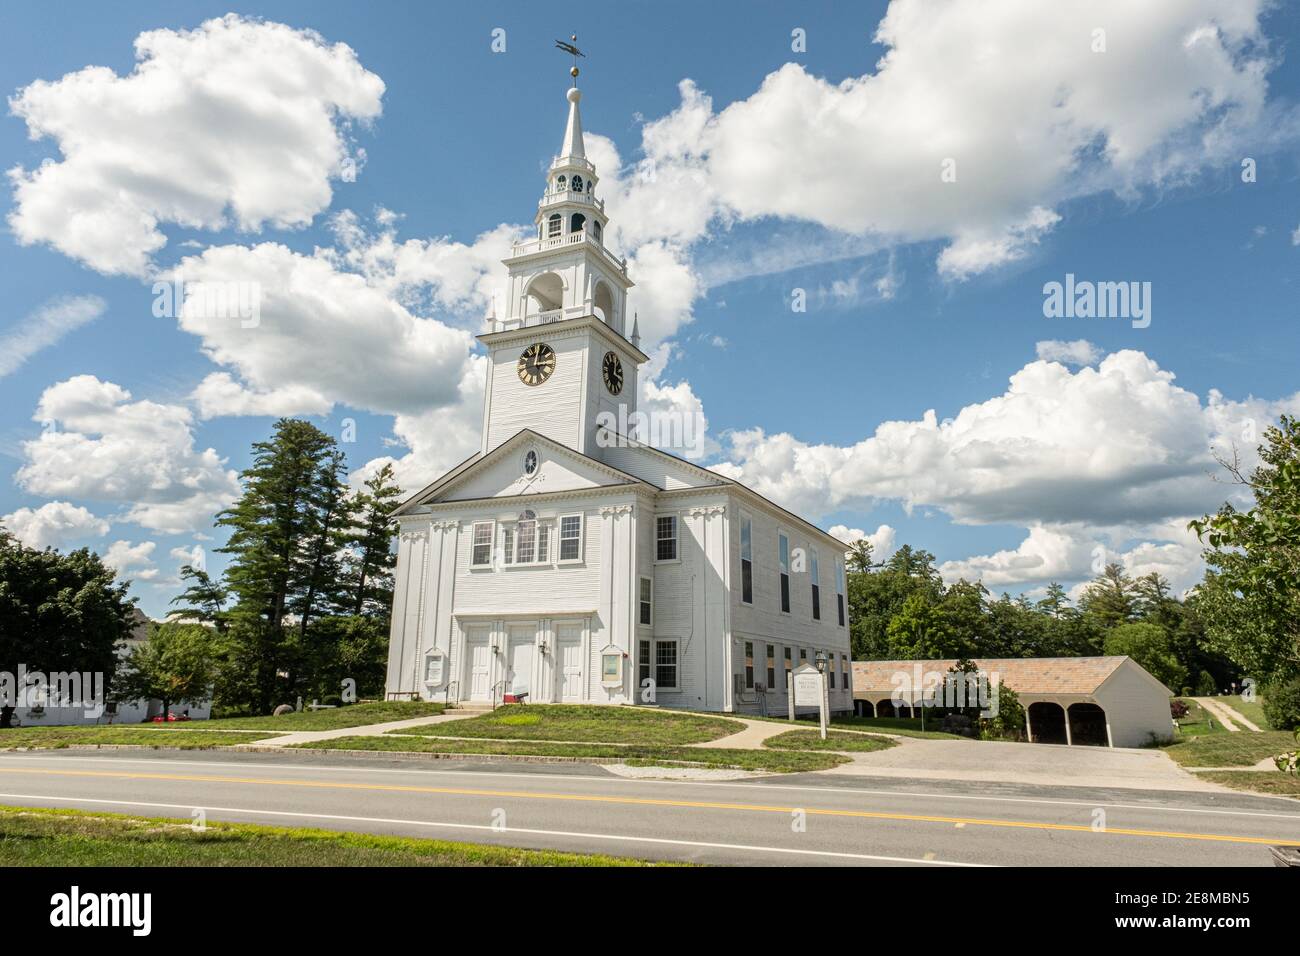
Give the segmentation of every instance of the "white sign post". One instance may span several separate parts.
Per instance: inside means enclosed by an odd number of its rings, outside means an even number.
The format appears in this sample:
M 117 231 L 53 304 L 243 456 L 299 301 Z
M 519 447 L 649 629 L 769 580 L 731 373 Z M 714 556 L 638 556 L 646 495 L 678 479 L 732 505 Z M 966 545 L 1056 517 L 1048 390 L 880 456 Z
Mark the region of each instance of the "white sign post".
M 792 718 L 795 706 L 806 706 L 817 707 L 819 711 L 819 726 L 821 738 L 826 740 L 828 716 L 828 695 L 825 675 L 814 666 L 809 664 L 802 664 L 791 675 L 791 683 L 793 687 L 792 702 L 790 706 Z

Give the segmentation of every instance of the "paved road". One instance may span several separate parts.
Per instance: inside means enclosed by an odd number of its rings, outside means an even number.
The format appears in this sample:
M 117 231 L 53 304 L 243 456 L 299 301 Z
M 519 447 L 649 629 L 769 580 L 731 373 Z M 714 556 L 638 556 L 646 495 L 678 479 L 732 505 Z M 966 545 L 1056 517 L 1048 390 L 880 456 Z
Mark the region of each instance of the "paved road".
M 617 777 L 596 766 L 413 760 L 328 754 L 120 751 L 94 754 L 66 751 L 41 754 L 0 754 L 0 804 L 59 806 L 188 818 L 193 808 L 204 807 L 209 819 L 305 826 L 724 864 L 1107 865 L 1269 865 L 1268 844 L 1300 841 L 1300 802 L 1254 796 L 837 777 L 811 774 L 726 782 L 640 780 Z

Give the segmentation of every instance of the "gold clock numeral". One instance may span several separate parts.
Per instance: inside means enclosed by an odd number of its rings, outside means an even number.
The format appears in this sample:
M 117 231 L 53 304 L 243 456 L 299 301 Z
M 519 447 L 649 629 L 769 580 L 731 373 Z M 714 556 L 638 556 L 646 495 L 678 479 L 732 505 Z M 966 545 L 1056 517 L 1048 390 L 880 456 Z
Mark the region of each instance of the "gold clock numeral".
M 554 351 L 550 346 L 544 343 L 535 343 L 524 350 L 518 362 L 517 373 L 523 383 L 530 386 L 540 385 L 547 380 L 556 368 L 557 363 Z

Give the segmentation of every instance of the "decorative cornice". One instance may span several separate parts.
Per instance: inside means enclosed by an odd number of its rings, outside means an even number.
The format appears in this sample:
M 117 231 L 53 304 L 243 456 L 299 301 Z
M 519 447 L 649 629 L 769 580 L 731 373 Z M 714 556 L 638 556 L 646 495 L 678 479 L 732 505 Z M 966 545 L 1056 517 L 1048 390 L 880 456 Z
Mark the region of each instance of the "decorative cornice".
M 635 507 L 630 504 L 621 504 L 617 505 L 603 506 L 599 509 L 602 516 L 616 516 L 633 513 Z
M 724 504 L 715 504 L 711 505 L 693 507 L 688 510 L 688 514 L 692 516 L 701 516 L 708 517 L 725 513 L 728 507 Z
M 430 527 L 435 530 L 444 531 L 448 531 L 459 530 L 460 522 L 456 519 L 431 522 Z

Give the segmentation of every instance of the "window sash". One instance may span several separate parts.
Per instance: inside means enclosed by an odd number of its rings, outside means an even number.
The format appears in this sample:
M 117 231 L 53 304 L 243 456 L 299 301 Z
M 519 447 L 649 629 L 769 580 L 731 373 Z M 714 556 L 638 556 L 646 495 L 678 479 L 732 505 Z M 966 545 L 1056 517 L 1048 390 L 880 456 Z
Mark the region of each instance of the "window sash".
M 754 686 L 754 675 L 753 642 L 745 642 L 744 646 L 745 656 L 745 682 L 746 689 L 752 689 Z
M 776 685 L 775 650 L 774 645 L 769 644 L 767 647 L 767 685 L 770 690 Z
M 742 578 L 742 602 L 746 604 L 753 604 L 753 574 L 752 563 L 750 560 L 742 558 L 741 564 Z
M 820 620 L 821 615 L 820 610 L 820 587 L 816 584 L 812 584 L 812 616 L 814 620 Z
M 672 561 L 678 558 L 678 541 L 677 520 L 675 515 L 662 515 L 657 517 L 656 524 L 656 561 Z
M 678 649 L 676 640 L 655 641 L 656 689 L 678 690 Z
M 841 627 L 845 626 L 845 611 L 844 594 L 837 594 L 838 614 L 838 623 Z
M 581 560 L 582 526 L 583 522 L 581 514 L 561 516 L 559 524 L 560 528 L 559 537 L 559 561 L 576 561 Z
M 492 552 L 493 522 L 474 522 L 472 526 L 471 555 L 471 567 L 490 567 L 492 562 Z
M 653 583 L 651 578 L 641 576 L 639 586 L 639 624 L 646 626 L 652 626 L 653 604 Z
M 789 613 L 791 609 L 790 598 L 790 579 L 789 574 L 783 571 L 780 575 L 780 586 L 781 608 L 782 612 Z

